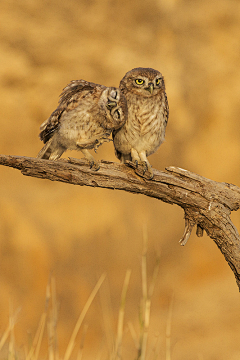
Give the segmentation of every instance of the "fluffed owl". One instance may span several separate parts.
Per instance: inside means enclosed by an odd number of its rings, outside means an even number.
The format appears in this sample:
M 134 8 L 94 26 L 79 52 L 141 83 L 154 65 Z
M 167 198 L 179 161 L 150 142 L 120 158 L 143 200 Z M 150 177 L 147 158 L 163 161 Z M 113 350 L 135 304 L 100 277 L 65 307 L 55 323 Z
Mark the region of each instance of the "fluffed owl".
M 126 73 L 126 74 L 120 82 L 120 89 L 126 98 L 128 107 L 128 117 L 124 125 L 113 133 L 113 138 L 116 156 L 124 163 L 127 160 L 135 162 L 137 166 L 141 166 L 143 170 L 144 175 L 147 170 L 151 179 L 154 175 L 147 157 L 155 152 L 164 140 L 165 136 L 165 130 L 168 122 L 169 110 L 167 96 L 165 90 L 165 85 L 163 76 L 159 71 L 149 68 L 136 68 Z
M 110 141 L 109 137 L 113 131 L 119 128 L 125 123 L 127 115 L 127 104 L 124 96 L 119 89 L 112 87 L 107 87 L 82 80 L 75 80 L 66 86 L 60 96 L 59 105 L 47 120 L 41 125 L 39 137 L 45 144 L 38 154 L 38 158 L 54 160 L 58 159 L 67 150 L 80 150 L 84 155 L 86 159 L 90 161 L 90 166 L 96 170 L 100 169 L 98 163 L 90 153 L 88 149 L 96 149 L 105 141 Z

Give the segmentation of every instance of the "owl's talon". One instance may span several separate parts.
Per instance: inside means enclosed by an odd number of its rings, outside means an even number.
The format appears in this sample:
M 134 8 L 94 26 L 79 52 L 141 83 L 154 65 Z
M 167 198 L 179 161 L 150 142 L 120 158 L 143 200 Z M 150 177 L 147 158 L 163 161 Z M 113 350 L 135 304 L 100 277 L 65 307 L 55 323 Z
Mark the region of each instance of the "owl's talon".
M 90 169 L 97 171 L 101 168 L 100 167 L 97 161 L 91 160 L 93 161 L 88 162 L 90 163 Z
M 149 169 L 148 167 L 148 171 L 150 176 L 149 175 L 150 180 L 152 180 L 154 176 L 154 174 L 152 170 L 153 169 Z
M 97 153 L 98 147 L 102 144 L 98 141 L 100 140 L 96 140 L 94 147 L 94 152 Z
M 147 161 L 140 161 L 139 163 L 136 159 L 134 162 L 137 168 L 135 170 L 140 176 L 149 180 L 152 180 L 154 176 L 154 174 L 152 170 L 151 165 L 146 162 Z
M 103 139 L 97 140 L 96 141 L 94 146 L 94 150 L 96 154 L 98 149 L 104 142 L 108 142 L 107 143 L 111 141 L 113 141 L 113 140 L 106 137 L 101 138 Z
M 145 161 L 143 161 L 143 174 L 145 174 L 148 169 L 147 162 Z
M 152 168 L 150 164 L 147 164 L 147 161 L 146 164 L 147 169 L 146 170 L 149 175 L 149 179 L 152 180 L 154 176 L 154 174 Z
M 135 161 L 137 168 L 141 168 L 141 169 L 143 173 L 143 175 L 145 174 L 148 169 L 148 165 L 146 161 L 142 161 L 138 162 L 137 160 Z

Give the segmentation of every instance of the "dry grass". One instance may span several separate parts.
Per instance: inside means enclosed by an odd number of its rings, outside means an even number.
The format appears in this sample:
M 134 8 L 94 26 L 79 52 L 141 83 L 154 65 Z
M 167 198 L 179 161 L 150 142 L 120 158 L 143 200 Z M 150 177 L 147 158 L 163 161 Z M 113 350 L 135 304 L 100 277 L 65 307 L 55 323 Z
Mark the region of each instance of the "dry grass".
M 57 332 L 58 314 L 59 310 L 56 295 L 56 285 L 54 277 L 50 279 L 46 289 L 46 297 L 45 310 L 40 319 L 39 324 L 31 345 L 29 348 L 25 347 L 23 355 L 19 350 L 15 342 L 14 333 L 14 328 L 17 320 L 18 312 L 14 314 L 11 312 L 8 325 L 0 340 L 0 357 L 10 360 L 17 360 L 21 359 L 28 360 L 41 360 L 40 351 L 44 335 L 48 341 L 48 360 L 67 360 L 74 359 L 81 360 L 83 358 L 84 339 L 88 326 L 83 324 L 86 315 L 96 295 L 105 279 L 106 275 L 102 274 L 96 284 L 82 310 L 71 335 L 65 352 L 63 356 L 59 355 Z M 148 279 L 147 268 L 147 234 L 145 231 L 141 263 L 142 283 L 142 296 L 140 300 L 139 313 L 139 325 L 140 330 L 138 335 L 131 321 L 124 325 L 125 307 L 127 299 L 127 292 L 131 275 L 131 270 L 127 270 L 122 289 L 117 325 L 116 337 L 108 353 L 107 357 L 111 360 L 116 360 L 123 359 L 123 335 L 126 327 L 128 330 L 128 336 L 132 338 L 136 349 L 136 360 L 155 359 L 159 358 L 156 345 L 152 350 L 151 348 L 152 355 L 147 355 L 148 351 L 148 341 L 151 305 L 151 301 L 158 273 L 159 265 L 159 258 L 157 258 L 149 288 L 147 280 Z M 172 302 L 171 302 L 166 332 L 166 360 L 171 360 L 170 342 L 171 330 Z M 80 345 L 76 355 L 73 356 L 73 351 L 76 347 L 78 334 L 81 327 L 83 327 L 80 341 Z M 103 358 L 102 352 L 100 352 L 99 359 Z M 106 305 L 103 310 L 108 307 Z

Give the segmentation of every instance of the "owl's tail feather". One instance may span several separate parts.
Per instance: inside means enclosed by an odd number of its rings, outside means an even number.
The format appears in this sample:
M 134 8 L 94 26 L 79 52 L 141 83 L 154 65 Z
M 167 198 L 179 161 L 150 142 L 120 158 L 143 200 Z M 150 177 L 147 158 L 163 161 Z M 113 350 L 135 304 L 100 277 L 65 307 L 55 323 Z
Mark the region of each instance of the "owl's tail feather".
M 56 160 L 61 157 L 65 150 L 64 148 L 60 147 L 55 148 L 52 143 L 53 142 L 53 138 L 51 138 L 38 153 L 37 158 L 53 160 Z

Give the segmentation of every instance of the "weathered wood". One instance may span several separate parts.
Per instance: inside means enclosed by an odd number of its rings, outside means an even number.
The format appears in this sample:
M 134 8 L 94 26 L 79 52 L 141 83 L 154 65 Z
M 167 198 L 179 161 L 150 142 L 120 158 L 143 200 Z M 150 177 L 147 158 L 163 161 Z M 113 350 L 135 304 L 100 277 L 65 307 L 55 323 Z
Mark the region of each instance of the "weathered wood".
M 142 177 L 142 175 L 132 162 L 126 165 L 104 161 L 101 162 L 99 171 L 95 171 L 90 169 L 87 161 L 70 158 L 57 161 L 52 161 L 26 157 L 0 155 L 0 164 L 18 169 L 25 175 L 55 181 L 59 181 L 74 185 L 98 187 L 122 190 L 137 194 L 141 194 L 158 199 L 165 202 L 178 205 L 184 209 L 185 215 L 185 230 L 183 236 L 180 241 L 180 245 L 185 245 L 189 237 L 194 226 L 197 225 L 197 235 L 202 236 L 204 230 L 215 242 L 227 261 L 235 276 L 237 284 L 240 291 L 240 238 L 237 230 L 231 221 L 230 217 L 231 211 L 235 211 L 239 209 L 240 205 L 240 188 L 232 184 L 216 182 L 190 172 L 186 170 L 175 167 L 169 167 L 164 171 L 153 170 L 155 177 L 151 180 Z

